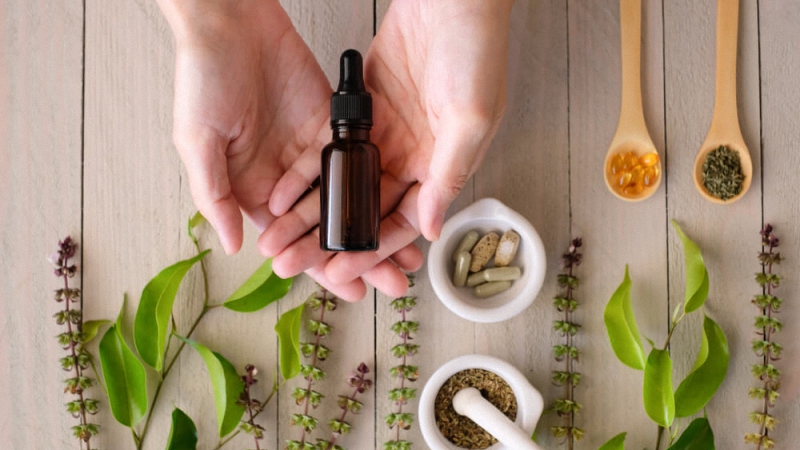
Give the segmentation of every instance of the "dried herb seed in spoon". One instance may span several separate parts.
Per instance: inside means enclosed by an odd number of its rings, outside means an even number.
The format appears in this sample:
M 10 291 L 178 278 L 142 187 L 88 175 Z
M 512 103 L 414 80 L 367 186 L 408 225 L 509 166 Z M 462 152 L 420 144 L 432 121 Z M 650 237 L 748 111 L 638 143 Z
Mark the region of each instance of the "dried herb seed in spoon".
M 703 185 L 711 195 L 723 200 L 727 200 L 737 195 L 741 192 L 744 179 L 742 172 L 740 158 L 738 152 L 730 149 L 726 146 L 722 145 L 708 153 L 702 167 Z

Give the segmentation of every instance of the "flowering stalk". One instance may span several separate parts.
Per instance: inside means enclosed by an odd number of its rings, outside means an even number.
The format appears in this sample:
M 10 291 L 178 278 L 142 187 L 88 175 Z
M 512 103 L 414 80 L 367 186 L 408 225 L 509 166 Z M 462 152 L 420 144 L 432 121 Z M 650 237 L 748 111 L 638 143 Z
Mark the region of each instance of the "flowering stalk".
M 574 390 L 580 381 L 581 374 L 574 371 L 574 363 L 578 361 L 579 352 L 574 342 L 574 338 L 581 326 L 573 321 L 573 313 L 577 308 L 578 304 L 572 293 L 579 287 L 579 279 L 574 275 L 574 270 L 581 262 L 582 254 L 577 251 L 582 245 L 582 238 L 575 238 L 571 243 L 568 252 L 563 255 L 563 261 L 564 273 L 558 274 L 558 285 L 565 290 L 562 294 L 554 298 L 554 306 L 559 312 L 564 314 L 563 319 L 554 321 L 553 325 L 556 332 L 564 338 L 564 343 L 553 347 L 554 356 L 557 362 L 564 362 L 564 371 L 553 371 L 552 379 L 554 384 L 565 387 L 565 397 L 556 400 L 553 407 L 559 417 L 564 418 L 564 424 L 550 428 L 553 436 L 566 442 L 570 450 L 574 448 L 575 441 L 583 438 L 584 430 L 575 426 L 575 415 L 582 408 L 581 404 L 575 401 Z
M 363 406 L 361 402 L 356 399 L 358 394 L 362 394 L 372 386 L 372 381 L 365 377 L 369 370 L 366 364 L 362 362 L 355 371 L 351 373 L 348 379 L 348 384 L 355 389 L 350 396 L 340 395 L 338 399 L 338 404 L 342 411 L 341 416 L 337 419 L 332 419 L 329 423 L 332 433 L 331 439 L 328 441 L 321 439 L 317 440 L 317 448 L 320 450 L 344 450 L 344 448 L 335 444 L 337 438 L 344 434 L 346 434 L 353 428 L 350 423 L 345 421 L 348 412 L 354 414 L 358 414 Z
M 394 356 L 400 359 L 400 365 L 390 368 L 390 373 L 392 377 L 399 380 L 399 386 L 389 391 L 389 397 L 396 407 L 396 410 L 386 416 L 385 421 L 389 428 L 395 430 L 395 439 L 384 443 L 383 450 L 409 450 L 412 446 L 412 442 L 400 439 L 401 430 L 409 430 L 413 422 L 413 414 L 409 412 L 404 412 L 403 408 L 409 400 L 416 397 L 416 389 L 407 387 L 406 382 L 412 383 L 418 379 L 418 366 L 408 365 L 407 358 L 417 353 L 420 346 L 409 342 L 413 339 L 412 333 L 416 333 L 419 327 L 418 322 L 408 320 L 407 315 L 416 305 L 416 297 L 402 297 L 394 299 L 391 303 L 391 307 L 400 314 L 401 320 L 393 324 L 391 329 L 403 342 L 394 346 L 391 350 Z M 414 286 L 414 277 L 409 275 L 409 288 Z
M 264 427 L 255 423 L 255 417 L 263 410 L 264 404 L 252 398 L 250 388 L 258 381 L 255 377 L 258 371 L 253 365 L 249 364 L 245 367 L 245 374 L 241 378 L 244 384 L 244 388 L 239 403 L 245 407 L 248 415 L 248 420 L 242 422 L 241 428 L 245 433 L 253 435 L 256 450 L 261 450 L 259 441 L 263 439 Z
M 783 323 L 774 315 L 779 312 L 782 300 L 773 295 L 773 290 L 779 286 L 782 276 L 773 273 L 773 265 L 779 264 L 783 258 L 777 249 L 780 241 L 773 233 L 773 227 L 767 223 L 760 233 L 762 237 L 762 251 L 758 256 L 763 270 L 756 274 L 756 280 L 762 289 L 761 294 L 754 297 L 752 303 L 761 310 L 755 320 L 756 334 L 760 337 L 752 341 L 752 350 L 761 359 L 760 363 L 752 366 L 753 375 L 760 381 L 761 385 L 750 389 L 749 393 L 751 398 L 763 400 L 761 411 L 750 413 L 750 420 L 760 427 L 759 433 L 745 433 L 745 442 L 755 444 L 758 450 L 768 450 L 774 448 L 775 441 L 768 434 L 773 430 L 778 421 L 769 411 L 779 396 L 778 390 L 781 371 L 774 366 L 773 362 L 779 359 L 782 349 L 781 345 L 773 341 L 773 335 L 782 329 Z
M 69 279 L 74 277 L 77 272 L 77 266 L 69 261 L 75 256 L 77 245 L 69 236 L 59 243 L 59 250 L 50 259 L 55 265 L 54 274 L 63 280 L 63 287 L 55 291 L 55 301 L 64 303 L 64 309 L 55 314 L 56 321 L 60 325 L 66 325 L 66 331 L 58 335 L 59 344 L 70 353 L 61 359 L 61 367 L 66 371 L 71 372 L 74 376 L 65 380 L 66 386 L 64 391 L 76 396 L 76 400 L 66 403 L 67 411 L 80 421 L 78 425 L 72 427 L 73 434 L 85 444 L 86 450 L 91 450 L 90 438 L 98 434 L 98 425 L 89 422 L 86 414 L 96 414 L 98 410 L 98 401 L 83 396 L 85 391 L 94 384 L 94 380 L 84 374 L 91 363 L 91 355 L 83 348 L 84 336 L 82 330 L 82 312 L 77 307 L 81 299 L 81 290 L 77 288 L 70 288 Z
M 314 343 L 301 343 L 301 351 L 305 358 L 311 358 L 311 364 L 303 364 L 300 372 L 306 381 L 306 388 L 295 388 L 292 395 L 298 405 L 302 405 L 304 411 L 300 414 L 293 414 L 291 418 L 291 425 L 301 426 L 301 435 L 299 440 L 287 440 L 286 450 L 318 450 L 318 445 L 309 442 L 309 436 L 317 426 L 318 420 L 309 414 L 311 408 L 316 408 L 324 396 L 319 392 L 312 389 L 313 384 L 324 378 L 325 372 L 316 365 L 327 358 L 330 352 L 329 348 L 321 344 L 322 339 L 329 335 L 331 331 L 330 325 L 325 322 L 325 313 L 334 311 L 337 306 L 337 299 L 322 287 L 319 292 L 311 296 L 307 301 L 307 307 L 314 311 L 319 311 L 319 320 L 309 319 L 308 328 L 314 335 Z

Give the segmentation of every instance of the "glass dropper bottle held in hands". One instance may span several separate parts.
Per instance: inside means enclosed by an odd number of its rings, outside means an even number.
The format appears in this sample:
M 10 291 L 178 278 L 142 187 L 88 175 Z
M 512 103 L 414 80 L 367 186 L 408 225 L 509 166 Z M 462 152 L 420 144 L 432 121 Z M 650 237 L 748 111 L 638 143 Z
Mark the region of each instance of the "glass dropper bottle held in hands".
M 369 133 L 372 126 L 372 100 L 364 85 L 362 56 L 357 50 L 344 51 L 340 60 L 340 79 L 337 91 L 333 93 L 331 100 L 331 125 L 333 132 L 333 141 L 322 150 L 321 167 L 320 194 L 321 198 L 320 245 L 323 250 L 336 251 L 370 251 L 378 249 L 380 213 L 380 176 L 381 170 L 379 149 L 370 141 Z

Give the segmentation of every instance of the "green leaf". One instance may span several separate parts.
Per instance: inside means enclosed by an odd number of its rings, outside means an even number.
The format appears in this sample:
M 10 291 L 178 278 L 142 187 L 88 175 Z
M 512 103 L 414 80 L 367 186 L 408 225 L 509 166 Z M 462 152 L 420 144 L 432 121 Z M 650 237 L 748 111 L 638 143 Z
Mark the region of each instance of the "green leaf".
M 626 266 L 624 280 L 611 297 L 604 311 L 604 321 L 611 345 L 617 358 L 624 364 L 634 369 L 641 370 L 645 369 L 645 357 L 641 339 L 632 309 L 630 296 L 631 284 L 627 264 Z
M 272 259 L 268 259 L 265 263 L 260 266 L 243 285 L 236 290 L 223 304 L 228 309 L 239 312 L 253 312 L 261 309 L 281 298 L 284 297 L 291 287 L 293 278 L 283 279 L 274 274 L 272 267 Z
M 683 243 L 685 259 L 686 275 L 685 300 L 685 312 L 689 313 L 696 310 L 702 306 L 708 297 L 709 287 L 709 278 L 700 249 L 690 238 L 688 238 L 676 221 L 672 219 L 672 223 Z
M 196 450 L 198 439 L 196 426 L 189 416 L 185 414 L 181 409 L 175 408 L 172 413 L 172 423 L 168 440 L 165 450 Z
M 189 236 L 193 236 L 193 229 L 206 222 L 205 218 L 198 210 L 189 220 L 187 224 L 188 232 Z
M 301 371 L 300 331 L 303 311 L 306 304 L 301 305 L 282 314 L 274 327 L 279 339 L 279 355 L 280 369 L 284 380 L 290 379 L 297 375 Z
M 159 372 L 162 368 L 168 328 L 169 327 L 173 304 L 179 287 L 189 269 L 210 251 L 206 250 L 194 257 L 177 263 L 163 270 L 147 284 L 143 290 L 134 322 L 134 342 L 136 348 L 143 361 Z
M 667 449 L 669 450 L 715 450 L 714 437 L 710 424 L 707 418 L 696 418 L 691 423 L 676 442 Z
M 675 393 L 676 417 L 687 417 L 693 415 L 708 403 L 722 383 L 726 375 L 729 363 L 730 355 L 727 341 L 724 333 L 717 323 L 705 316 L 703 326 L 703 341 L 707 343 L 707 355 L 704 361 L 697 366 L 681 383 Z
M 99 345 L 99 355 L 109 400 L 109 404 L 114 417 L 120 424 L 129 427 L 133 427 L 145 416 L 148 406 L 146 374 L 144 366 L 127 345 L 116 325 L 112 325 L 106 332 Z
M 83 344 L 85 345 L 96 337 L 101 327 L 113 324 L 111 320 L 104 319 L 102 320 L 94 320 L 83 322 L 82 326 L 83 340 Z
M 668 350 L 654 349 L 650 352 L 644 372 L 643 395 L 645 409 L 649 417 L 658 424 L 666 428 L 671 425 L 675 417 L 675 401 L 672 389 L 672 362 Z
M 697 358 L 693 367 L 692 372 L 696 370 L 705 363 L 708 357 L 709 351 L 709 345 L 708 336 L 704 329 L 702 331 L 701 342 L 701 346 L 699 350 Z
M 598 450 L 624 450 L 624 444 L 627 432 L 623 432 L 615 436 L 601 446 Z
M 213 388 L 217 417 L 218 428 L 220 439 L 235 430 L 245 410 L 243 406 L 237 403 L 244 389 L 244 384 L 231 363 L 221 355 L 192 340 L 176 335 L 176 337 L 194 348 L 200 355 L 206 364 Z

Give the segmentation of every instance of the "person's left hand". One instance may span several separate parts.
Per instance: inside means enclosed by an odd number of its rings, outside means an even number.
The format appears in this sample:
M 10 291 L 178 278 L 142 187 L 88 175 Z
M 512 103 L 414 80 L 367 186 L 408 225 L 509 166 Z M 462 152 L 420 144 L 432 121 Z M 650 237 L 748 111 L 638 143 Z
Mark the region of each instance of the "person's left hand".
M 269 203 L 270 211 L 279 218 L 259 237 L 259 250 L 267 256 L 275 255 L 273 269 L 281 276 L 294 275 L 308 269 L 334 283 L 348 283 L 374 267 L 385 267 L 390 260 L 404 268 L 422 266 L 422 255 L 412 243 L 421 233 L 429 240 L 437 239 L 448 207 L 480 164 L 501 120 L 506 102 L 506 81 L 511 1 L 487 3 L 483 0 L 394 0 L 365 59 L 365 76 L 367 87 L 373 97 L 375 127 L 371 139 L 380 147 L 382 160 L 380 249 L 376 252 L 330 254 L 319 249 L 318 225 L 320 212 L 318 191 L 294 204 L 312 180 L 296 176 L 284 176 L 275 187 Z M 407 290 L 407 281 L 396 276 L 375 286 L 388 295 L 399 296 Z M 305 167 L 292 173 L 310 173 Z

